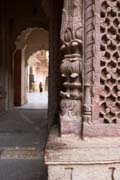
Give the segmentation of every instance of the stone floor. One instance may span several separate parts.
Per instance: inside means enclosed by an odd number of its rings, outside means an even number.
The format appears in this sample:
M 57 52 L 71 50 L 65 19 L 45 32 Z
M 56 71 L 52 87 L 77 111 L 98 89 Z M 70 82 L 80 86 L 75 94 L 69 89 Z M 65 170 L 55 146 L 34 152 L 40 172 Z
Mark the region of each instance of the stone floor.
M 32 94 L 34 93 L 30 93 L 29 95 L 28 93 L 29 99 L 29 104 L 25 105 L 22 107 L 13 109 L 12 111 L 0 114 L 0 180 L 47 180 L 47 169 L 44 163 L 43 157 L 44 153 L 44 149 L 46 144 L 48 131 L 47 126 L 47 119 L 48 121 L 47 112 L 47 93 L 42 94 L 38 93 Z
M 36 146 L 40 148 L 42 148 L 43 147 L 47 137 L 47 109 L 23 109 L 16 109 L 9 112 L 3 113 L 0 116 L 0 147 L 18 146 L 22 147 L 26 146 L 27 147 L 32 146 Z
M 15 160 L 7 159 L 3 159 L 5 160 L 0 160 L 0 180 L 47 180 L 47 169 L 45 165 L 44 166 L 43 161 L 39 160 L 27 160 L 23 159 L 19 160 L 13 159 Z
M 43 93 L 37 92 L 30 92 L 32 93 L 27 93 L 28 104 L 23 105 L 23 106 L 17 108 L 26 109 L 47 109 L 48 107 L 48 92 L 41 92 Z

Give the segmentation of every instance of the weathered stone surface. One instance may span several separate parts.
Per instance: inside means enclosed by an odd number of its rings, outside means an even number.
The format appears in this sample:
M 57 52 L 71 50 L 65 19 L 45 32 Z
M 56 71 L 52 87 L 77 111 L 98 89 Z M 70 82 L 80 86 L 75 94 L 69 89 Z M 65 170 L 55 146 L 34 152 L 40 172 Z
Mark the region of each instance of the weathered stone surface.
M 45 158 L 45 162 L 48 166 L 48 170 L 49 180 L 57 180 L 55 179 L 62 180 L 64 179 L 69 180 L 77 180 L 81 179 L 85 180 L 92 179 L 119 179 L 120 157 L 120 138 L 87 138 L 83 140 L 82 140 L 78 138 L 73 135 L 61 137 L 58 137 L 57 131 L 56 133 L 54 129 L 48 141 Z
M 55 131 L 52 132 L 47 144 L 46 151 L 45 160 L 47 164 L 55 164 L 59 162 L 60 163 L 66 164 L 71 163 L 82 164 L 100 163 L 119 162 L 120 156 L 120 148 L 119 150 L 120 144 L 120 138 L 95 138 L 86 138 L 83 140 L 82 140 L 78 137 L 76 137 L 73 135 L 61 137 L 58 137 L 57 131 L 53 130 Z
M 94 1 L 92 0 L 85 0 L 84 3 L 84 13 L 85 11 L 84 21 L 85 25 L 84 26 L 84 33 L 83 31 L 85 41 L 84 42 L 84 69 L 83 74 L 84 74 L 83 78 L 84 82 L 84 94 L 83 114 L 83 118 L 84 122 L 90 123 L 92 120 L 92 97 L 93 79 L 93 63 L 95 56 L 94 52 L 95 36 L 94 38 L 95 29 L 93 21 L 94 21 L 94 13 L 93 9 Z
M 81 1 L 73 0 L 64 0 L 63 17 L 61 29 L 62 31 L 62 47 L 65 51 L 65 55 L 61 65 L 62 75 L 66 78 L 63 85 L 66 87 L 66 91 L 61 93 L 62 97 L 60 106 L 61 108 L 60 120 L 61 130 L 61 138 L 53 130 L 47 145 L 45 155 L 45 161 L 48 166 L 48 180 L 85 180 L 92 179 L 103 180 L 108 179 L 115 180 L 119 179 L 120 159 L 120 96 L 120 69 L 119 65 L 120 53 L 120 11 L 120 4 L 119 0 L 85 0 L 78 10 Z M 76 26 L 80 25 L 77 20 L 78 16 L 82 18 L 83 27 L 83 31 L 80 31 L 79 35 L 85 38 L 80 38 L 81 42 L 81 46 L 75 44 L 73 51 L 73 53 L 78 51 L 81 58 L 79 69 L 75 68 L 78 64 L 67 54 L 71 55 L 71 45 L 74 40 L 74 32 L 76 32 Z M 78 70 L 80 87 L 76 92 L 81 95 L 78 102 L 75 98 L 75 102 L 73 103 L 74 92 L 76 83 L 71 76 L 71 72 L 74 73 L 74 70 Z M 84 16 L 79 16 L 82 9 L 84 12 Z M 80 132 L 79 136 L 75 136 L 76 132 Z M 73 89 L 71 91 L 71 85 Z M 84 139 L 80 139 L 81 136 Z M 72 118 L 76 116 L 77 118 Z
M 120 164 L 109 164 L 105 165 L 103 162 L 103 164 L 85 165 L 63 165 L 53 166 L 55 165 L 50 166 L 48 170 L 49 174 L 49 175 L 48 179 L 51 180 L 81 180 L 79 179 L 83 180 L 94 179 L 100 180 L 111 179 L 109 180 L 117 179 L 115 180 L 119 179 L 120 174 L 119 170 L 120 168 Z
M 120 43 L 119 36 L 120 38 L 119 31 L 119 17 L 120 3 L 116 0 L 112 1 L 107 0 L 107 1 L 102 0 L 98 1 L 86 1 L 85 2 L 85 20 L 84 18 L 85 24 L 85 50 L 84 48 L 85 54 L 85 62 L 89 63 L 85 65 L 85 81 L 90 82 L 88 83 L 87 98 L 85 95 L 85 100 L 88 102 L 86 106 L 91 105 L 92 117 L 90 121 L 87 117 L 84 110 L 84 119 L 83 132 L 83 136 L 91 136 L 95 137 L 99 136 L 109 136 L 107 137 L 114 136 L 120 136 L 119 113 L 120 106 L 119 95 L 120 72 L 119 67 L 119 55 L 120 57 L 119 48 Z M 86 71 L 86 66 L 89 71 Z M 88 112 L 90 109 L 88 106 Z M 89 50 L 87 53 L 87 48 Z M 88 93 L 90 94 L 88 97 Z M 87 73 L 87 80 L 86 78 Z
M 82 56 L 82 46 L 83 42 L 82 31 L 83 27 L 82 22 L 82 2 L 83 1 L 79 0 L 70 1 L 72 0 L 67 0 L 63 2 L 65 3 L 64 4 L 62 16 L 61 35 L 61 41 L 62 43 L 61 47 L 61 51 L 63 55 L 63 61 L 62 59 L 60 70 L 61 68 L 61 75 L 64 79 L 64 81 L 63 86 L 64 90 L 60 92 L 61 97 L 60 108 L 61 109 L 60 114 L 61 132 L 61 136 L 65 134 L 72 134 L 72 133 L 80 135 L 81 133 L 82 115 L 81 111 L 82 103 L 82 65 L 83 61 Z

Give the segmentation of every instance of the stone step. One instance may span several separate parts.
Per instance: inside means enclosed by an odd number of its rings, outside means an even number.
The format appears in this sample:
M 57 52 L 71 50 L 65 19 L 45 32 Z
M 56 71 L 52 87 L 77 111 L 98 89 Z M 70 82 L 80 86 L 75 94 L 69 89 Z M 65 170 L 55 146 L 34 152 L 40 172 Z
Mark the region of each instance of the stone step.
M 17 160 L 22 159 L 30 159 L 28 160 L 32 159 L 36 159 L 43 160 L 44 154 L 44 150 L 38 149 L 40 148 L 30 147 L 20 147 L 22 148 L 16 147 L 7 147 L 9 148 L 5 147 L 7 148 L 0 148 L 0 160 L 3 159 L 19 159 Z
M 7 148 L 3 147 L 5 148 L 0 148 L 0 180 L 47 180 L 47 168 L 44 163 L 44 150 L 40 150 L 39 148 L 31 147 L 20 147 L 22 148 L 15 147 L 11 147 Z
M 22 133 L 24 132 L 20 133 L 0 133 L 0 148 L 5 147 L 38 147 L 39 149 L 43 149 L 45 146 L 47 138 L 47 130 L 45 128 L 41 128 L 41 131 L 37 133 Z

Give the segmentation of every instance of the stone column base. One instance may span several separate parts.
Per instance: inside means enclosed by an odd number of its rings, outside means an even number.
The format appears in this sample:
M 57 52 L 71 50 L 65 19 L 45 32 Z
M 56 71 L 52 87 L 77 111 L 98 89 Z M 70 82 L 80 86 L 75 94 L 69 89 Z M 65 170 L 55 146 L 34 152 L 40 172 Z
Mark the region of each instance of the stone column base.
M 120 138 L 104 138 L 100 139 L 96 138 L 87 138 L 83 140 L 79 139 L 79 137 L 75 137 L 71 135 L 70 136 L 59 138 L 56 130 L 53 130 L 49 138 L 46 149 L 45 154 L 45 162 L 48 166 L 48 180 L 119 180 L 120 178 Z

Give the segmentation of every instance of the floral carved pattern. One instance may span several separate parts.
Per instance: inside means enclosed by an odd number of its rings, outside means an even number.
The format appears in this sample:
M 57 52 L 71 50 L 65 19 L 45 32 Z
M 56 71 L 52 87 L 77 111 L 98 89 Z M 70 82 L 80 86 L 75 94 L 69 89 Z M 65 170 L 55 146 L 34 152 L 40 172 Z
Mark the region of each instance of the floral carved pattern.
M 61 51 L 63 54 L 63 58 L 60 69 L 61 69 L 61 76 L 64 77 L 65 81 L 63 82 L 63 86 L 66 90 L 60 92 L 61 97 L 61 101 L 60 105 L 61 109 L 60 117 L 61 123 L 65 121 L 67 121 L 69 127 L 70 127 L 69 131 L 73 133 L 79 133 L 79 129 L 75 129 L 75 125 L 74 124 L 76 120 L 80 123 L 81 121 L 81 105 L 82 83 L 82 40 L 83 42 L 82 33 L 82 24 L 81 20 L 82 18 L 81 14 L 82 1 L 80 0 L 64 0 L 64 5 L 62 17 L 61 36 L 61 40 L 62 44 L 61 47 Z M 70 121 L 72 125 L 69 126 Z

